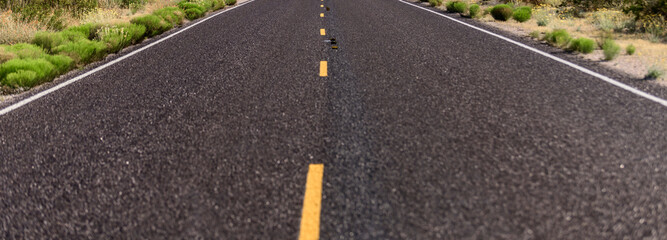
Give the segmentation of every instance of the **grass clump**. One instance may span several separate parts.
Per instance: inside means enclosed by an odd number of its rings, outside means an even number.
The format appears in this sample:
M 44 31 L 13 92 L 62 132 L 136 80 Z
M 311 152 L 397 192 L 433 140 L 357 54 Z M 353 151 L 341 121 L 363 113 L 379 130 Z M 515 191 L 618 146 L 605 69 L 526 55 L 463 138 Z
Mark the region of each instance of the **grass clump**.
M 545 18 L 541 18 L 537 20 L 537 25 L 540 26 L 547 26 L 549 23 L 549 19 Z
M 143 25 L 146 29 L 146 36 L 149 37 L 155 36 L 169 30 L 173 27 L 170 23 L 160 17 L 156 15 L 150 14 L 151 15 L 146 15 L 134 18 L 130 21 L 132 24 Z
M 633 45 L 631 44 L 627 46 L 626 49 L 626 54 L 629 55 L 633 55 L 635 53 L 636 49 L 637 48 Z
M 571 51 L 575 51 L 587 54 L 592 53 L 595 48 L 596 43 L 593 39 L 585 38 L 578 38 L 571 41 L 569 50 Z
M 44 82 L 52 80 L 56 76 L 63 73 L 69 69 L 72 61 L 66 57 L 62 56 L 49 59 L 44 58 L 34 59 L 13 59 L 0 65 L 0 84 L 14 88 L 21 87 L 32 87 Z M 51 61 L 55 61 L 57 65 L 53 64 Z
M 193 20 L 202 17 L 209 10 L 210 4 L 209 2 L 205 2 L 202 4 L 198 4 L 193 2 L 183 1 L 178 3 L 178 7 L 184 10 L 185 16 L 188 20 Z
M 213 9 L 214 10 L 218 10 L 224 8 L 226 5 L 225 0 L 215 0 L 214 3 L 215 3 Z
M 185 17 L 189 20 L 193 20 L 201 17 L 204 16 L 204 12 L 196 8 L 185 9 Z
M 184 13 L 180 8 L 176 7 L 167 7 L 154 11 L 153 14 L 160 17 L 171 24 L 172 25 L 178 25 L 182 23 L 184 19 L 185 14 Z
M 659 78 L 664 75 L 664 72 L 662 70 L 655 66 L 652 66 L 648 71 L 644 78 L 647 80 L 654 80 Z
M 72 58 L 62 55 L 45 55 L 43 58 L 50 62 L 50 63 L 54 65 L 56 72 L 54 72 L 58 75 L 64 73 L 68 71 L 74 66 L 74 62 Z
M 532 13 L 532 11 L 530 7 L 524 6 L 525 7 L 520 7 L 515 10 L 514 11 L 513 15 L 513 19 L 519 22 L 524 22 L 528 21 L 531 17 Z
M 145 35 L 147 30 L 145 26 L 136 24 L 130 24 L 124 23 L 126 24 L 119 24 L 116 26 L 121 27 L 125 30 L 132 41 L 132 44 L 137 43 L 141 41 Z
M 43 48 L 47 51 L 51 52 L 53 48 L 57 47 L 58 46 L 67 41 L 67 40 L 63 35 L 62 33 L 44 32 L 37 32 L 34 37 L 32 41 L 32 43 Z
M 10 53 L 17 58 L 23 59 L 30 58 L 40 58 L 46 55 L 44 49 L 36 45 L 24 43 L 20 43 L 18 44 L 10 45 L 6 45 L 4 46 L 4 50 L 9 53 Z
M 193 2 L 183 1 L 178 3 L 178 7 L 184 10 L 191 9 L 198 9 L 202 12 L 204 12 L 208 11 L 207 4 L 201 5 Z
M 8 56 L 4 59 L 0 59 L 1 66 L 4 66 L 4 71 L 0 76 L 0 80 L 20 70 L 32 71 L 36 74 L 23 72 L 11 75 L 12 81 L 6 86 L 21 87 L 32 87 L 32 83 L 39 83 L 47 81 L 60 74 L 67 72 L 73 65 L 73 60 L 68 57 L 60 55 L 48 55 L 40 46 L 24 43 L 20 44 L 0 46 L 0 53 L 4 53 Z M 50 68 L 53 74 L 36 70 Z M 43 61 L 35 61 L 40 59 L 45 61 L 52 65 L 43 64 Z
M 2 82 L 2 84 L 15 87 L 23 86 L 27 87 L 36 85 L 42 78 L 42 76 L 38 76 L 37 72 L 29 70 L 18 70 L 14 72 L 7 75 L 5 81 Z
M 471 4 L 469 8 L 469 14 L 471 18 L 475 18 L 480 17 L 480 15 L 481 7 L 477 4 Z
M 236 4 L 237 1 L 235 0 L 225 0 L 225 4 L 228 5 L 232 5 Z
M 558 29 L 551 32 L 547 32 L 544 37 L 544 41 L 545 40 L 551 44 L 558 47 L 565 47 L 571 40 L 571 38 L 568 32 L 564 29 Z
M 493 18 L 500 21 L 506 21 L 510 19 L 512 17 L 513 13 L 512 7 L 506 4 L 498 4 L 492 8 L 490 12 Z
M 442 5 L 442 0 L 429 0 L 430 7 L 431 6 L 433 7 Z
M 104 26 L 97 30 L 96 36 L 95 40 L 105 43 L 107 52 L 115 53 L 126 47 L 143 39 L 143 37 L 145 34 L 146 30 L 145 26 L 141 25 L 133 24 L 117 24 L 119 25 Z
M 530 33 L 529 36 L 534 39 L 539 39 L 541 34 L 540 31 L 534 31 Z
M 102 59 L 106 53 L 107 49 L 107 44 L 97 41 L 92 41 L 87 39 L 83 39 L 78 41 L 66 43 L 55 48 L 56 53 L 65 55 L 70 57 L 78 64 L 84 64 L 92 62 L 98 60 Z
M 451 13 L 464 13 L 467 9 L 468 5 L 464 2 L 458 1 L 452 1 L 454 2 L 449 2 L 446 7 L 447 7 L 447 11 Z
M 602 45 L 603 52 L 605 57 L 604 59 L 608 61 L 615 59 L 618 55 L 620 51 L 621 48 L 614 40 L 610 39 L 605 39 Z
M 89 24 L 85 24 L 76 26 L 69 27 L 61 32 L 72 41 L 78 40 L 80 38 L 93 39 L 97 29 L 101 26 L 100 25 L 91 23 L 87 23 Z
M 31 87 L 43 82 L 47 81 L 54 76 L 55 68 L 53 64 L 44 59 L 14 59 L 0 65 L 0 77 L 2 85 L 8 86 L 13 88 L 22 87 Z

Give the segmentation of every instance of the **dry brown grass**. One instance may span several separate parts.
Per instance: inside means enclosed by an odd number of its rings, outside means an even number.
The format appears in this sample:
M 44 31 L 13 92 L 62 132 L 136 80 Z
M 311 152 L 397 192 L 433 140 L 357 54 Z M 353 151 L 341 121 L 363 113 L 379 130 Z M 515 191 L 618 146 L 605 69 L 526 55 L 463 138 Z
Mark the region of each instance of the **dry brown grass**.
M 156 10 L 167 7 L 171 6 L 175 6 L 178 0 L 154 0 L 149 2 L 137 11 L 133 13 L 131 9 L 124 9 L 119 7 L 107 8 L 99 8 L 85 15 L 77 24 L 86 23 L 91 23 L 89 22 L 97 23 L 108 24 L 129 22 L 129 20 L 137 16 L 148 14 Z
M 42 31 L 46 29 L 45 26 L 35 21 L 31 22 L 24 22 L 15 20 L 11 11 L 4 11 L 0 13 L 0 44 L 13 44 L 23 42 L 29 42 L 37 31 Z

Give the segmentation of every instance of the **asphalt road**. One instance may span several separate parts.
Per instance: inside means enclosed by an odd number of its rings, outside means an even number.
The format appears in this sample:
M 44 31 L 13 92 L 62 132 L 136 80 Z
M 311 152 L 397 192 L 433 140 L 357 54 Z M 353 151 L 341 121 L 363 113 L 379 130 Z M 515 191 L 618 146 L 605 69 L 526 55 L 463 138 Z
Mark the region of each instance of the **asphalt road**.
M 320 239 L 666 239 L 667 231 L 667 108 L 579 71 L 495 37 L 395 0 L 257 0 L 205 21 L 176 36 L 0 117 L 0 239 L 297 239 L 309 163 L 323 163 Z M 635 81 L 593 64 L 580 64 L 665 99 L 666 91 L 649 83 Z M 578 63 L 577 59 L 542 45 L 527 43 Z M 318 76 L 320 61 L 328 61 L 328 77 Z M 334 50 L 324 40 L 335 37 L 340 49 Z

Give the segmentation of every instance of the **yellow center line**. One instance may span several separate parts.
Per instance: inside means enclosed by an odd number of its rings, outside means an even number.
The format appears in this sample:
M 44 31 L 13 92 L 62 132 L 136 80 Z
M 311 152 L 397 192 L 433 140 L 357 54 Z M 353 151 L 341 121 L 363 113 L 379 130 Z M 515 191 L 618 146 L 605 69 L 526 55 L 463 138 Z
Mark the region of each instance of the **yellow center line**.
M 327 65 L 327 61 L 321 61 L 320 64 L 320 76 L 323 77 L 327 77 L 328 75 Z
M 324 17 L 324 13 L 320 13 L 320 17 Z
M 325 5 L 321 5 L 322 9 L 324 6 Z
M 315 240 L 319 239 L 320 224 L 321 202 L 322 192 L 323 164 L 310 164 L 308 172 L 303 207 L 300 229 L 299 240 Z
M 320 33 L 322 36 L 326 35 L 325 29 L 320 29 Z

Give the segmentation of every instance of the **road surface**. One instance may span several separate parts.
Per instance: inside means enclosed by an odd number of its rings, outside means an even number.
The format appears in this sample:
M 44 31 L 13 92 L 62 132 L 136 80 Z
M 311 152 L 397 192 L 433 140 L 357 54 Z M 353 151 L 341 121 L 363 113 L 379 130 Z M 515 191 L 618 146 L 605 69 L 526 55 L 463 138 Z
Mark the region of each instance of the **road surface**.
M 74 83 L 0 116 L 0 238 L 7 239 L 295 239 L 306 236 L 302 221 L 322 239 L 664 239 L 667 234 L 667 107 L 515 44 L 397 0 L 255 0 L 210 19 Z M 665 99 L 667 91 L 650 83 L 634 81 L 590 63 L 586 63 L 548 47 L 510 37 Z M 314 177 L 313 214 L 304 219 L 309 166 L 322 166 L 323 177 Z M 332 49 L 330 39 L 335 37 L 337 49 Z

